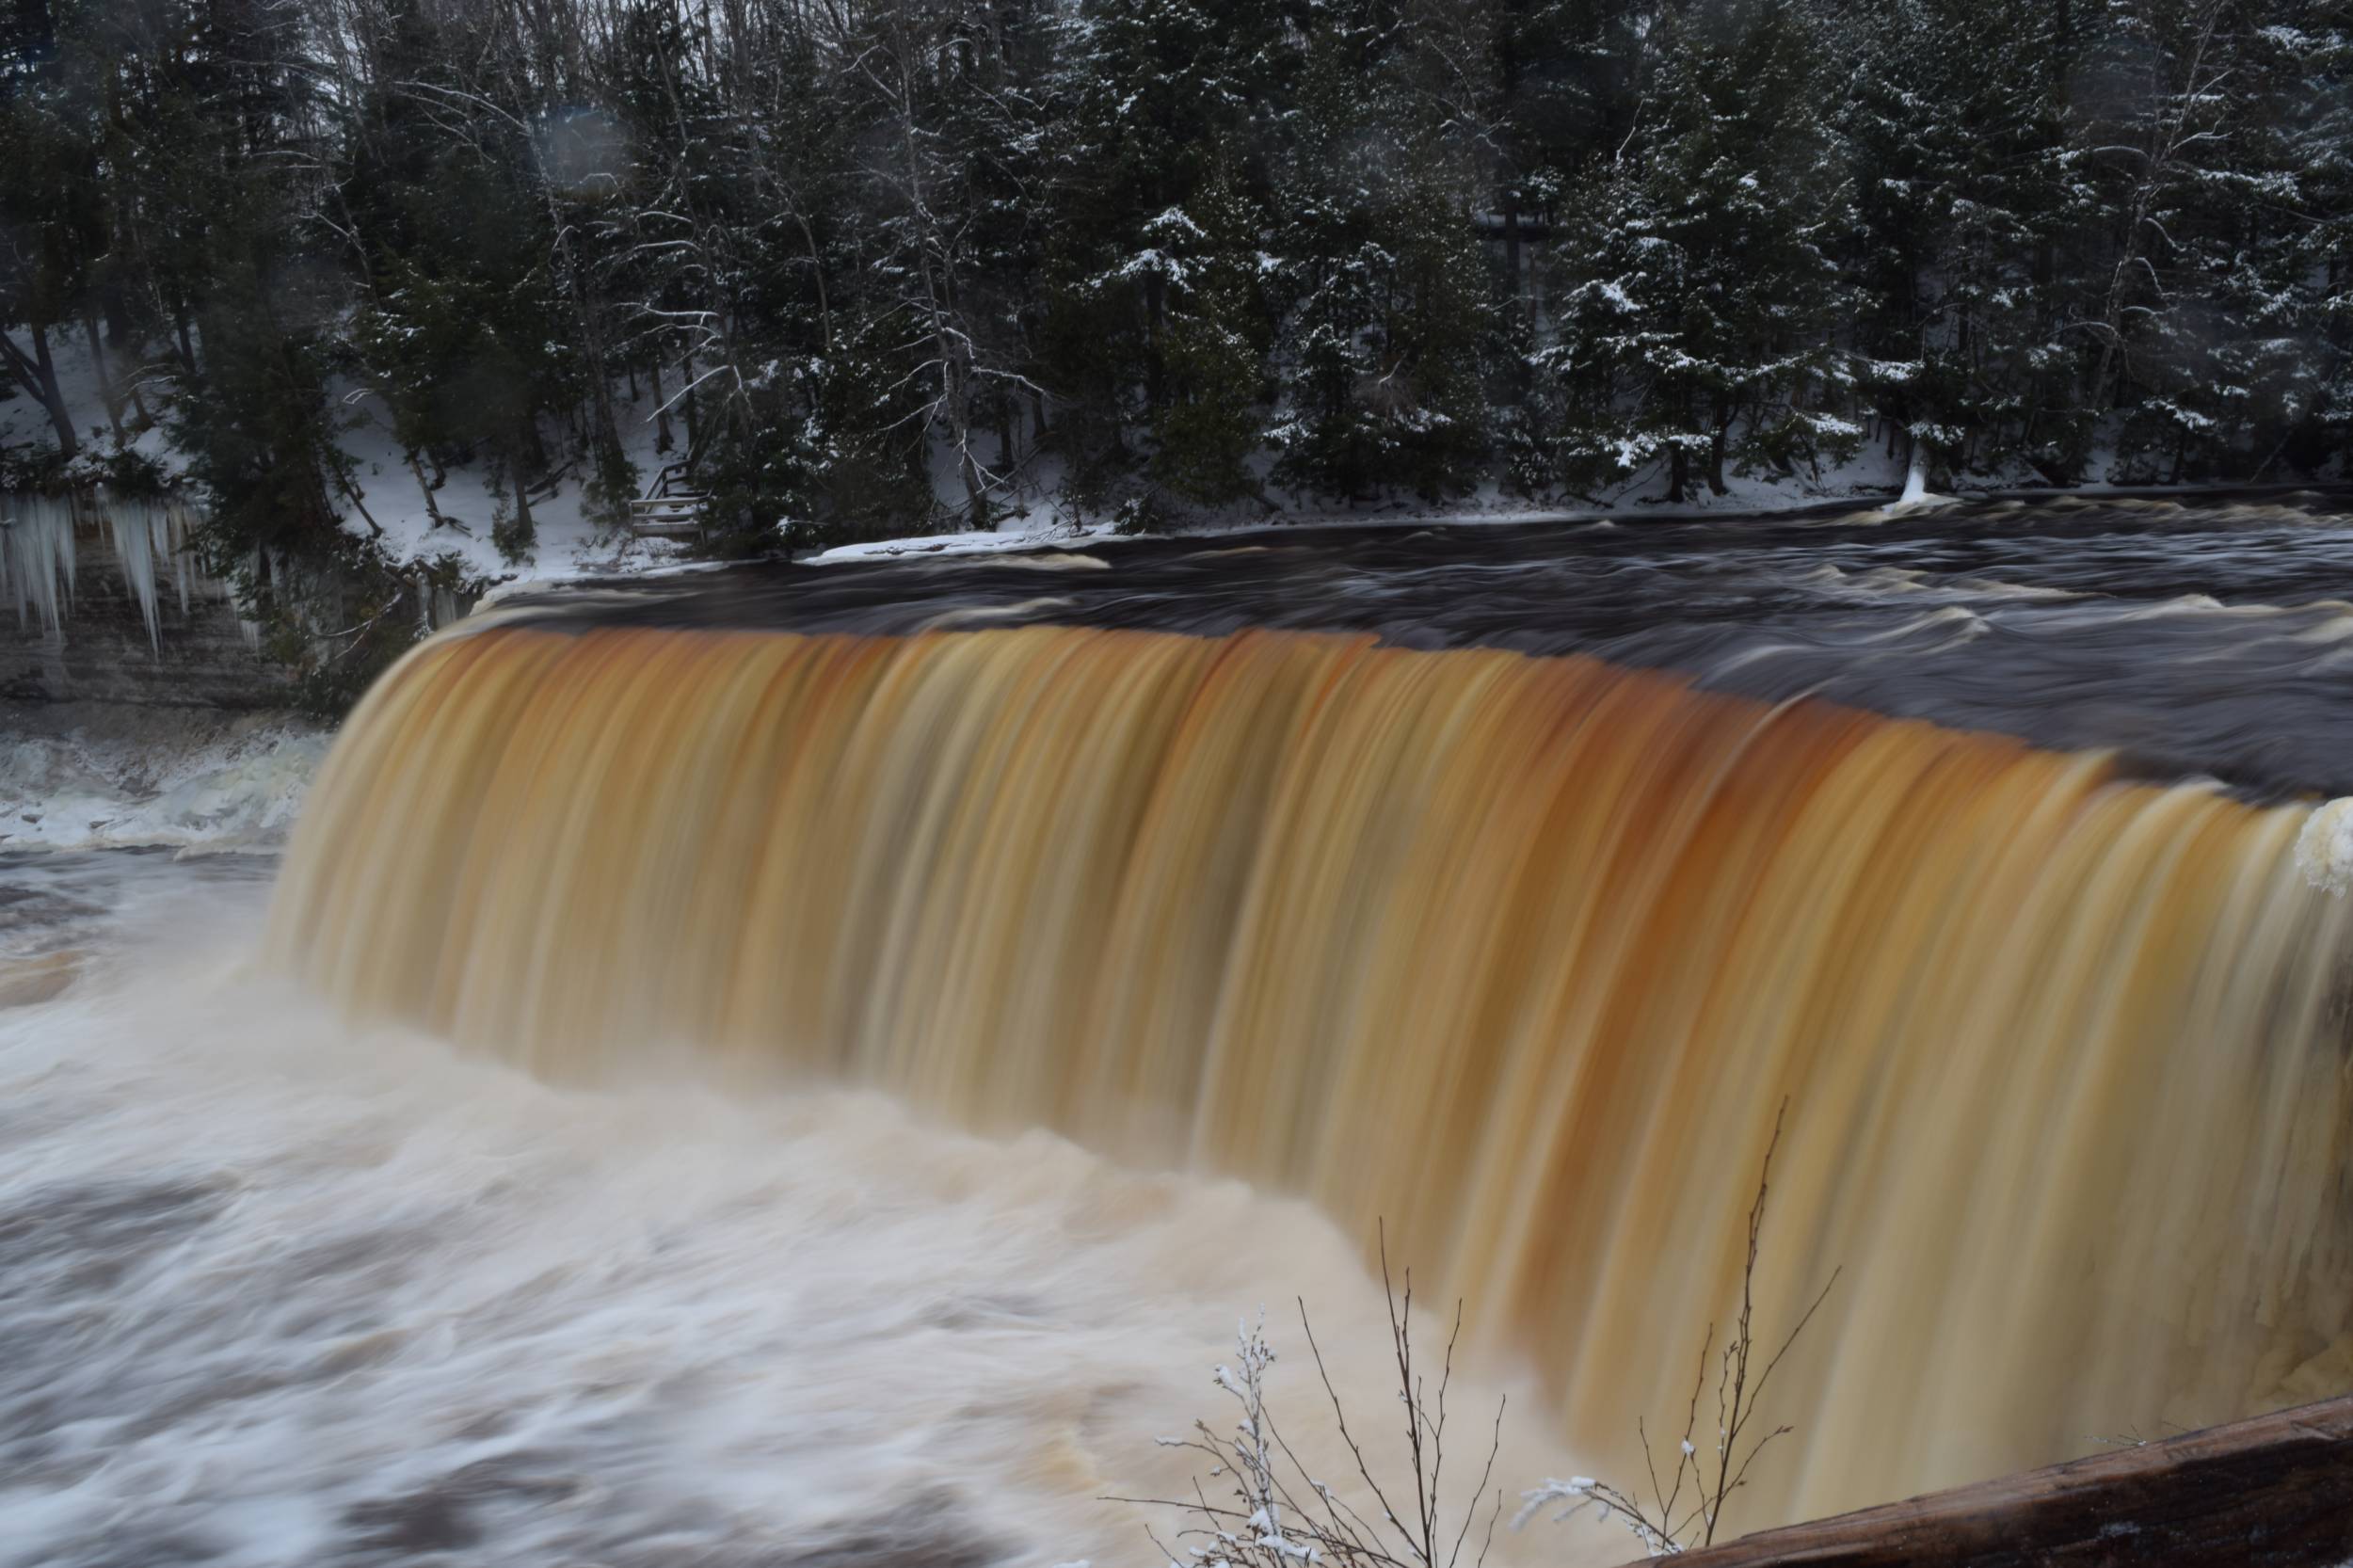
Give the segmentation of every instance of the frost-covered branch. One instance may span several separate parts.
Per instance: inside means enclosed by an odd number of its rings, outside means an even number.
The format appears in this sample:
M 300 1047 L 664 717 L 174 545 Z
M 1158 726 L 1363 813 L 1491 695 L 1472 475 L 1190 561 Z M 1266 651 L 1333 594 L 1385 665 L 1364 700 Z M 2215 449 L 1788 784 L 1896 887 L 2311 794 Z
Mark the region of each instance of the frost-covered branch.
M 1384 1487 L 1376 1464 L 1352 1431 L 1302 1302 L 1299 1316 L 1337 1431 L 1356 1471 L 1355 1479 L 1321 1477 L 1307 1467 L 1279 1427 L 1268 1400 L 1267 1377 L 1277 1357 L 1266 1336 L 1264 1312 L 1238 1326 L 1236 1360 L 1216 1367 L 1212 1382 L 1235 1405 L 1237 1417 L 1229 1432 L 1200 1421 L 1190 1437 L 1158 1439 L 1162 1447 L 1190 1450 L 1205 1460 L 1214 1493 L 1196 1480 L 1192 1499 L 1116 1498 L 1173 1512 L 1178 1524 L 1170 1544 L 1155 1541 L 1172 1564 L 1199 1563 L 1205 1568 L 1294 1568 L 1301 1563 L 1329 1563 L 1344 1568 L 1465 1568 L 1469 1532 L 1483 1513 L 1485 1531 L 1466 1568 L 1483 1565 L 1501 1510 L 1501 1493 L 1482 1507 L 1500 1448 L 1503 1403 L 1498 1400 L 1482 1469 L 1458 1506 L 1443 1488 L 1448 1393 L 1460 1319 L 1459 1308 L 1435 1392 L 1415 1369 L 1409 1276 L 1401 1291 L 1389 1282 L 1384 1248 L 1384 1280 L 1405 1430 L 1401 1467 Z M 1376 1520 L 1344 1494 L 1360 1483 Z M 1413 1503 L 1402 1512 L 1390 1501 L 1410 1487 Z
M 1557 1524 L 1588 1510 L 1627 1529 L 1652 1557 L 1673 1555 L 1715 1542 L 1728 1503 L 1746 1484 L 1757 1458 L 1777 1439 L 1794 1430 L 1785 1425 L 1756 1432 L 1762 1400 L 1772 1375 L 1821 1305 L 1842 1272 L 1836 1269 L 1754 1378 L 1754 1282 L 1773 1160 L 1788 1106 L 1785 1100 L 1776 1119 L 1749 1217 L 1738 1315 L 1721 1354 L 1716 1354 L 1713 1324 L 1704 1338 L 1685 1421 L 1665 1485 L 1661 1483 L 1657 1457 L 1645 1423 L 1637 1421 L 1650 1489 L 1648 1496 L 1587 1477 L 1550 1480 L 1524 1493 L 1514 1528 L 1547 1511 Z M 1713 1363 L 1716 1375 L 1716 1441 L 1705 1450 L 1696 1422 Z

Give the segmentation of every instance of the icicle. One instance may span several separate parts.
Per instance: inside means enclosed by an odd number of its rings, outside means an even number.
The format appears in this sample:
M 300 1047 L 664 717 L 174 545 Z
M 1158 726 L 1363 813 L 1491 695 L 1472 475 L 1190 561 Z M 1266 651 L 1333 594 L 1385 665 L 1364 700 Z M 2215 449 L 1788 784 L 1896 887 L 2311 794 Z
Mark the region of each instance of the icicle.
M 70 503 L 42 495 L 18 498 L 8 516 L 0 516 L 0 578 L 14 604 L 20 628 L 29 628 L 35 618 L 44 632 L 57 634 L 75 588 L 75 557 L 73 516 Z
M 151 651 L 160 657 L 160 642 L 155 568 L 159 546 L 158 535 L 167 527 L 160 508 L 144 500 L 114 500 L 101 492 L 95 503 L 108 521 L 126 589 L 138 604 L 151 642 Z M 168 539 L 161 542 L 162 552 L 168 552 Z

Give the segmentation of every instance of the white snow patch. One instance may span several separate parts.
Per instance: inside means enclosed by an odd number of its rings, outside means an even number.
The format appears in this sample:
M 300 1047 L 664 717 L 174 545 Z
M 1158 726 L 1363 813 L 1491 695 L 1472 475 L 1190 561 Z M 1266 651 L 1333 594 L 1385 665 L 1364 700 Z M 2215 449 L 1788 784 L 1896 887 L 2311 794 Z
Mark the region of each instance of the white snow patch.
M 430 502 L 374 397 L 362 392 L 346 392 L 343 400 L 357 409 L 358 423 L 341 440 L 351 458 L 364 516 L 355 507 L 344 520 L 346 531 L 374 540 L 397 562 L 430 562 L 455 557 L 468 576 L 496 582 L 527 583 L 635 572 L 677 559 L 680 546 L 670 540 L 643 539 L 595 520 L 578 472 L 559 478 L 552 493 L 534 496 L 530 502 L 536 542 L 528 559 L 511 564 L 503 557 L 491 537 L 494 519 L 513 503 L 503 488 L 493 488 L 486 465 L 452 466 Z M 616 422 L 625 453 L 635 465 L 642 488 L 671 456 L 653 450 L 657 436 L 649 392 L 637 407 L 616 397 Z
M 1927 452 L 1924 444 L 1915 442 L 1909 465 L 1905 486 L 1897 504 L 1910 506 L 1919 504 L 1927 499 Z
M 1002 556 L 1023 552 L 1042 552 L 1028 564 L 1069 568 L 1075 561 L 1096 559 L 1051 547 L 1108 541 L 1121 536 L 1107 524 L 1074 529 L 1066 525 L 1051 525 L 1037 530 L 979 531 L 866 541 L 835 547 L 808 558 L 818 564 L 835 564 L 851 561 L 909 557 Z

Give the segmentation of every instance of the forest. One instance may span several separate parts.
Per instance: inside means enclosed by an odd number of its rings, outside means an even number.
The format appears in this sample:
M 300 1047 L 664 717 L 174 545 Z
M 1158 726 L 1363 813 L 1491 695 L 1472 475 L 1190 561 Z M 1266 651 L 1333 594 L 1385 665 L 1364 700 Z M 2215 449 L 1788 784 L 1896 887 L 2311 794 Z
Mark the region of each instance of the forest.
M 622 419 L 658 424 L 655 451 L 707 504 L 716 548 L 741 553 L 988 522 L 1023 492 L 1143 524 L 1266 507 L 1271 489 L 1349 502 L 1489 493 L 1543 505 L 1702 497 L 1734 475 L 1815 475 L 1873 444 L 1939 486 L 2285 480 L 2342 472 L 2353 433 L 2353 37 L 2342 0 L 18 0 L 0 26 L 0 386 L 50 410 L 53 439 L 5 452 L 7 487 L 159 482 L 125 431 L 166 430 L 220 557 L 364 577 L 368 546 L 340 432 L 362 403 L 379 412 L 426 496 L 459 463 L 493 475 L 503 548 L 529 548 L 533 488 L 561 470 L 614 508 L 659 480 L 625 450 Z M 116 455 L 104 460 L 58 392 L 64 356 L 94 355 Z

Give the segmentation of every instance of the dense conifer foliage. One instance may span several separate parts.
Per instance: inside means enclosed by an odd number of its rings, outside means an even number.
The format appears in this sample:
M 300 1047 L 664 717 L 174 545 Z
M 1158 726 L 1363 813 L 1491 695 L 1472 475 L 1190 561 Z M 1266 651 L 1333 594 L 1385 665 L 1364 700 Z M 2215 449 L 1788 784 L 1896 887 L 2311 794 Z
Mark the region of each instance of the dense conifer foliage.
M 223 552 L 317 570 L 361 530 L 337 430 L 371 398 L 427 496 L 452 464 L 480 464 L 500 488 L 502 544 L 530 549 L 533 488 L 561 466 L 610 506 L 650 483 L 616 422 L 648 418 L 726 537 L 751 547 L 991 520 L 1014 496 L 1053 492 L 1080 508 L 1257 508 L 1271 494 L 1445 499 L 1488 485 L 1539 501 L 1722 490 L 1730 474 L 1810 474 L 1871 444 L 1936 483 L 2296 477 L 2344 463 L 2353 418 L 2353 31 L 2342 0 L 15 0 L 0 29 L 0 366 L 13 393 L 50 409 L 54 445 L 7 454 L 21 484 L 90 443 L 58 392 L 58 357 L 104 342 L 105 418 L 119 430 L 166 424 L 207 494 Z

